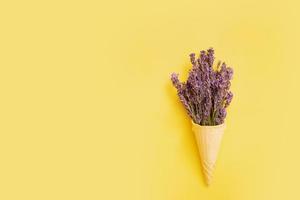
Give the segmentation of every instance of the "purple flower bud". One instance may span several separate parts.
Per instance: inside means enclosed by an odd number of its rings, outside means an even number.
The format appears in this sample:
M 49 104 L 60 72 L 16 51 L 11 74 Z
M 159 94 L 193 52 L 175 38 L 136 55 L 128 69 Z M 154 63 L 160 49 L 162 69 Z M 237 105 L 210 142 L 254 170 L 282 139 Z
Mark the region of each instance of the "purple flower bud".
M 178 74 L 174 73 L 171 74 L 171 78 L 173 85 L 178 89 L 176 90 L 180 90 L 182 85 L 179 80 L 178 78 Z
M 227 108 L 230 104 L 232 100 L 233 96 L 233 93 L 230 91 L 229 91 L 226 96 L 225 100 L 225 104 L 224 107 Z
M 191 53 L 190 56 L 190 60 L 193 65 L 195 65 L 196 61 L 195 60 L 195 53 Z
M 215 57 L 214 56 L 214 50 L 211 48 L 207 50 L 208 54 L 207 52 L 208 58 L 208 62 L 210 67 L 212 67 L 214 62 Z
M 226 71 L 228 80 L 231 80 L 233 75 L 233 69 L 229 67 L 226 69 Z

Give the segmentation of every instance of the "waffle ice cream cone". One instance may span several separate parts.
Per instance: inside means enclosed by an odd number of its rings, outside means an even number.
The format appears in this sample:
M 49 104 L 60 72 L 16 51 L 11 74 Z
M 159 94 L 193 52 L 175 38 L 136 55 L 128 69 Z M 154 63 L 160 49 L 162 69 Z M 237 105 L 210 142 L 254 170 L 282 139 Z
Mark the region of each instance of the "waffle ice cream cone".
M 201 160 L 203 171 L 207 185 L 210 185 L 212 181 L 214 168 L 216 163 L 218 153 L 221 142 L 225 127 L 224 123 L 220 125 L 212 126 L 201 126 L 192 122 L 192 128 L 196 138 Z

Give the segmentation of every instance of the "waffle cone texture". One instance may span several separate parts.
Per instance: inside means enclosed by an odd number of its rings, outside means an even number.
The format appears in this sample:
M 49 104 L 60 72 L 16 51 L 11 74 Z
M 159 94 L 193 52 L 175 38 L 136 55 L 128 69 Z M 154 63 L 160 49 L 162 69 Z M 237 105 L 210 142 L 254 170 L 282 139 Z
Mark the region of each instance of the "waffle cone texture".
M 207 186 L 211 184 L 213 178 L 213 174 L 215 167 L 219 150 L 221 143 L 222 137 L 225 129 L 225 125 L 224 123 L 220 125 L 212 126 L 203 126 L 196 124 L 192 121 L 192 128 L 196 139 L 201 161 L 203 172 Z

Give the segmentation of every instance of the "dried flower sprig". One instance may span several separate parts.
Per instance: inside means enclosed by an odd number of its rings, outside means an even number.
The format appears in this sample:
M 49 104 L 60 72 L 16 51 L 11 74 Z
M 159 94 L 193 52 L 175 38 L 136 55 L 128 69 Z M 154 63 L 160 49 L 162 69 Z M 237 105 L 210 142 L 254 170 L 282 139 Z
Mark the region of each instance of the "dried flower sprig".
M 215 70 L 214 67 L 214 51 L 212 47 L 206 51 L 201 51 L 199 57 L 197 60 L 194 53 L 190 54 L 190 60 L 192 64 L 192 68 L 189 72 L 189 76 L 186 82 L 180 82 L 176 73 L 172 73 L 171 78 L 172 82 L 178 93 L 179 98 L 192 120 L 199 125 L 208 126 L 223 124 L 226 116 L 226 109 L 231 103 L 233 96 L 232 92 L 230 90 L 231 81 L 233 74 L 233 70 L 231 67 L 227 67 L 225 63 L 218 62 Z

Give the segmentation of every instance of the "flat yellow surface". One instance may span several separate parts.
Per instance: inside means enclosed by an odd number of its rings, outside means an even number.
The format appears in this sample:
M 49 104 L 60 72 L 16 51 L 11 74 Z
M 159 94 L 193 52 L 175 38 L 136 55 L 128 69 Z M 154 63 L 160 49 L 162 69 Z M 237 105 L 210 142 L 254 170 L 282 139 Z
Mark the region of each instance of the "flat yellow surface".
M 270 0 L 186 1 L 157 0 L 149 1 L 132 0 L 124 1 L 4 1 L 0 1 L 0 199 L 33 200 L 99 199 L 104 200 L 263 200 L 300 199 L 299 183 L 300 177 L 300 131 L 299 127 L 300 77 L 300 26 L 300 2 L 295 0 L 275 1 Z M 178 99 L 169 79 L 171 72 L 179 72 L 183 81 L 190 67 L 188 54 L 209 48 L 215 47 L 217 57 L 234 67 L 235 73 L 232 87 L 235 97 L 228 112 L 227 125 L 212 185 L 208 189 L 204 184 L 199 157 L 190 122 Z

